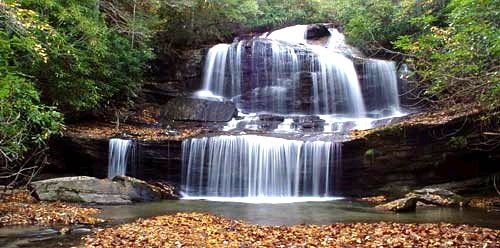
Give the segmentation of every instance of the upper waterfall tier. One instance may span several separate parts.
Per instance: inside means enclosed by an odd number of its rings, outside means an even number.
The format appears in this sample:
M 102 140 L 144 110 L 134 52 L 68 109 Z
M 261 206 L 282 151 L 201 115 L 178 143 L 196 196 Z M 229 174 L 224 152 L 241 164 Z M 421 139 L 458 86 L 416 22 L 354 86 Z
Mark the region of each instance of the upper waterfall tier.
M 306 25 L 298 25 L 273 32 L 259 37 L 230 44 L 219 44 L 210 49 L 205 61 L 203 87 L 198 96 L 223 98 L 233 100 L 243 113 L 307 114 L 326 115 L 337 115 L 356 118 L 366 117 L 367 111 L 390 110 L 390 115 L 399 110 L 396 72 L 394 62 L 366 59 L 356 59 L 356 64 L 346 55 L 350 54 L 344 41 L 343 35 L 335 29 L 320 26 L 313 34 Z

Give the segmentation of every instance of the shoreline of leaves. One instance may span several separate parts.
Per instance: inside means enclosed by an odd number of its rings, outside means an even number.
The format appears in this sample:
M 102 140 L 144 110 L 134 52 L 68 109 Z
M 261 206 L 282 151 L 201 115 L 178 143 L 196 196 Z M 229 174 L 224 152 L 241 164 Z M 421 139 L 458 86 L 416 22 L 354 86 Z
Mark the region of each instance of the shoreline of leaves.
M 500 247 L 500 230 L 464 225 L 442 223 L 436 224 L 409 224 L 384 222 L 372 223 L 346 223 L 326 225 L 268 226 L 249 225 L 244 222 L 206 214 L 196 213 L 179 213 L 174 215 L 162 216 L 146 219 L 140 219 L 132 223 L 120 225 L 115 227 L 98 230 L 95 234 L 85 237 L 85 247 L 446 247 L 450 246 L 473 247 Z
M 37 202 L 31 197 L 27 191 L 21 191 L 10 194 L 2 195 L 0 202 L 0 227 L 19 225 L 36 225 L 40 226 L 59 225 L 70 225 L 79 224 L 92 225 L 104 222 L 104 220 L 94 217 L 100 210 L 96 208 L 81 206 L 77 204 L 64 203 L 60 202 Z

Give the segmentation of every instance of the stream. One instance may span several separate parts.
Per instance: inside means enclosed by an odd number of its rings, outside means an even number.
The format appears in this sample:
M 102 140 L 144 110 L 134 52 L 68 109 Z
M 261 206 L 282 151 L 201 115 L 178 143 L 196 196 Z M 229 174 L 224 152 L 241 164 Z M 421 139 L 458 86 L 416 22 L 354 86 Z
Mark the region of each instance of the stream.
M 199 212 L 217 215 L 246 221 L 248 223 L 260 225 L 296 225 L 365 222 L 371 223 L 380 221 L 406 223 L 437 223 L 442 222 L 458 224 L 467 224 L 496 229 L 500 229 L 500 212 L 488 211 L 484 209 L 454 208 L 420 208 L 414 213 L 397 213 L 380 211 L 373 209 L 371 204 L 355 202 L 348 200 L 337 200 L 318 202 L 302 202 L 275 204 L 210 201 L 206 200 L 189 200 L 165 201 L 150 203 L 141 203 L 125 206 L 97 206 L 103 211 L 96 216 L 110 221 L 105 226 L 132 222 L 139 218 L 145 218 L 162 215 L 174 214 L 180 212 Z M 72 226 L 66 235 L 59 234 L 62 227 L 6 227 L 0 228 L 0 247 L 71 247 L 84 244 L 82 238 L 91 233 L 91 228 L 83 226 Z

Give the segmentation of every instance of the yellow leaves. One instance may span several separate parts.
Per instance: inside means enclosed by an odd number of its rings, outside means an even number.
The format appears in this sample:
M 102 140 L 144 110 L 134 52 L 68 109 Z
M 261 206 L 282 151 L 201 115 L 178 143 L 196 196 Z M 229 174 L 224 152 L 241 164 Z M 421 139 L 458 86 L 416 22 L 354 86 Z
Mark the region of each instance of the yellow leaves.
M 35 44 L 33 47 L 33 49 L 35 52 L 36 53 L 41 57 L 43 62 L 46 63 L 47 63 L 48 59 L 48 56 L 46 52 L 46 49 L 41 46 L 41 44 Z
M 454 41 L 453 40 L 452 37 L 455 32 L 455 29 L 452 27 L 446 28 L 442 28 L 434 26 L 431 27 L 431 32 L 433 33 L 433 37 L 436 38 L 441 39 L 445 42 L 443 43 L 449 44 Z

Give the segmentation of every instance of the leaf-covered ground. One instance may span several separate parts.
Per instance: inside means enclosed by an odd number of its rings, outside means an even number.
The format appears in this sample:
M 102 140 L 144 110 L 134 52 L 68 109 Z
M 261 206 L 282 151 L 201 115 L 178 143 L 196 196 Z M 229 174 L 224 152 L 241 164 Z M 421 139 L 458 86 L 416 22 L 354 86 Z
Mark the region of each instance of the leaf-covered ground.
M 467 225 L 442 224 L 405 224 L 384 222 L 322 225 L 279 226 L 260 226 L 206 214 L 194 213 L 180 213 L 173 215 L 156 217 L 148 219 L 142 219 L 130 224 L 125 224 L 112 228 L 103 229 L 86 238 L 85 247 L 500 247 L 500 230 L 495 230 Z
M 174 131 L 171 129 L 159 127 L 144 127 L 128 124 L 120 124 L 117 129 L 117 126 L 111 123 L 100 122 L 100 123 L 81 124 L 75 125 L 70 125 L 65 129 L 68 134 L 76 135 L 80 137 L 105 138 L 116 136 L 122 137 L 127 136 L 134 139 L 143 140 L 180 140 L 195 136 L 205 131 L 204 129 L 199 128 L 195 129 L 187 128 L 177 129 Z
M 103 222 L 103 220 L 93 217 L 93 215 L 98 213 L 99 209 L 88 207 L 84 207 L 74 204 L 70 204 L 57 202 L 53 203 L 43 202 L 38 202 L 34 201 L 29 193 L 25 191 L 19 191 L 12 194 L 3 194 L 0 200 L 0 227 L 12 225 L 35 225 L 46 226 L 58 224 L 64 225 L 75 224 L 94 224 Z

